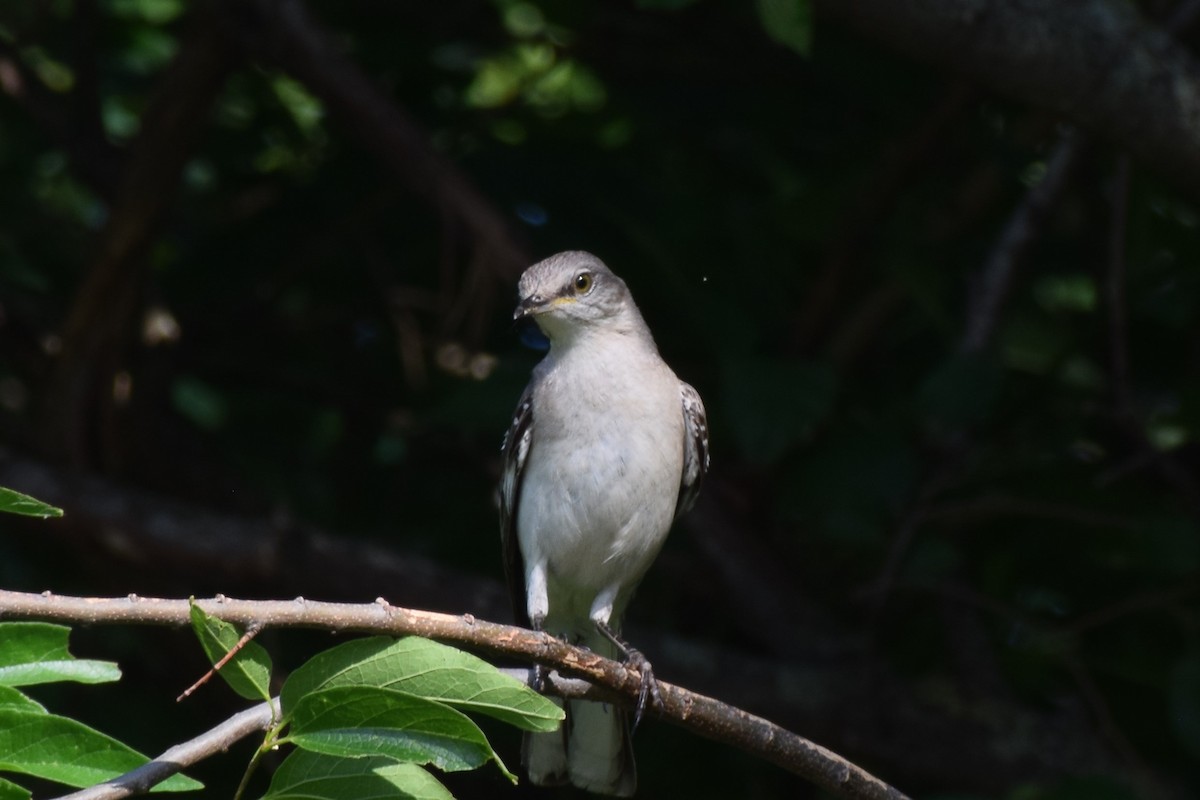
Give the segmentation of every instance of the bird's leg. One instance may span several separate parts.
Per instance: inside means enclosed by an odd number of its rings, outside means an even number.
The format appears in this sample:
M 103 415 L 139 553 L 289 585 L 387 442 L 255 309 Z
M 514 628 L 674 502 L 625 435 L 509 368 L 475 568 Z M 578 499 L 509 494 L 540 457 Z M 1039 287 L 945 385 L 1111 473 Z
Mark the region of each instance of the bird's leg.
M 531 562 L 528 566 L 526 577 L 527 597 L 527 613 L 533 630 L 540 633 L 544 632 L 544 624 L 549 612 L 549 598 L 547 564 L 544 559 Z M 531 685 L 538 693 L 543 693 L 548 679 L 549 670 L 540 663 L 535 663 L 531 675 Z
M 544 693 L 548 677 L 549 671 L 545 666 L 538 662 L 534 662 L 531 672 L 530 684 L 533 689 L 539 693 Z M 540 633 L 544 631 L 544 615 L 532 615 L 530 622 L 533 630 Z
M 599 620 L 594 620 L 597 630 L 616 646 L 626 665 L 638 670 L 641 677 L 641 684 L 634 716 L 631 733 L 637 729 L 649 699 L 652 706 L 661 707 L 663 703 L 657 680 L 654 677 L 651 664 L 641 652 L 624 641 L 612 630 L 608 624 Z

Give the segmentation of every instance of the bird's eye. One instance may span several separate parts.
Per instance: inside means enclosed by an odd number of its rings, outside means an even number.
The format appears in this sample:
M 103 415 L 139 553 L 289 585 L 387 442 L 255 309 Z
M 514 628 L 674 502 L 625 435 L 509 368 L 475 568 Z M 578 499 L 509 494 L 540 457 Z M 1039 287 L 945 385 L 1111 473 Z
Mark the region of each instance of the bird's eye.
M 574 289 L 577 294 L 585 294 L 592 288 L 593 282 L 593 277 L 591 273 L 587 272 L 580 272 L 574 279 L 573 285 Z

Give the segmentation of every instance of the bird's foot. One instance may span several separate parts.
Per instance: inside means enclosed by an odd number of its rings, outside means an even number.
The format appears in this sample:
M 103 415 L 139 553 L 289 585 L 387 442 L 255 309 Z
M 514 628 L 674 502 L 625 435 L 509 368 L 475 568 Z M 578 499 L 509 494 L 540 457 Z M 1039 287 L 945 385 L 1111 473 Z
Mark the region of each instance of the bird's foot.
M 649 703 L 650 707 L 662 708 L 663 702 L 661 693 L 650 662 L 641 651 L 633 647 L 619 637 L 608 625 L 599 622 L 595 623 L 599 631 L 615 645 L 621 655 L 625 665 L 638 671 L 641 681 L 631 729 L 631 733 L 636 730 Z
M 550 669 L 544 665 L 536 662 L 532 665 L 530 676 L 530 686 L 540 694 L 544 694 L 549 677 Z M 531 626 L 534 631 L 540 633 L 544 633 L 544 614 L 536 614 L 530 617 Z
M 530 687 L 540 694 L 544 694 L 546 687 L 550 670 L 545 666 L 539 663 L 534 663 L 530 673 Z
M 633 719 L 631 732 L 637 729 L 649 700 L 650 708 L 661 708 L 663 704 L 661 693 L 650 662 L 640 651 L 632 647 L 626 646 L 626 664 L 638 670 L 641 677 L 641 685 L 639 691 L 638 700 Z

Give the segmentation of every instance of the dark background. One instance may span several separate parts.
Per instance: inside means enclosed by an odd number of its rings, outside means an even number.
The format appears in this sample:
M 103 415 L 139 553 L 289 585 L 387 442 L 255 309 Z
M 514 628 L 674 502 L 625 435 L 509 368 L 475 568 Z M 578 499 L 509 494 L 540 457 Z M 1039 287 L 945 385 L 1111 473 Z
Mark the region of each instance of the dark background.
M 536 357 L 510 325 L 516 280 L 524 266 L 561 249 L 591 249 L 627 280 L 668 362 L 706 398 L 713 467 L 699 506 L 677 528 L 632 605 L 626 630 L 665 679 L 740 705 L 844 754 L 914 796 L 949 798 L 1132 798 L 1200 795 L 1200 350 L 1198 346 L 1200 137 L 1172 132 L 1200 78 L 1189 35 L 1196 4 L 947 2 L 941 18 L 919 4 L 694 0 L 495 2 L 40 0 L 0 8 L 0 482 L 64 507 L 62 521 L 0 521 L 0 586 L 68 593 L 372 599 L 508 621 L 493 500 L 501 435 Z M 119 685 L 42 691 L 38 698 L 154 754 L 210 726 L 238 707 L 219 685 L 177 708 L 171 701 L 206 665 L 184 631 L 79 629 L 74 651 L 119 660 L 127 676 Z M 643 797 L 807 797 L 816 791 L 781 770 L 651 721 L 637 735 Z M 329 643 L 330 638 L 270 632 L 262 640 L 286 669 Z M 239 749 L 194 771 L 216 797 L 228 796 L 249 753 Z M 462 798 L 510 794 L 495 769 L 449 779 Z M 516 762 L 516 737 L 496 730 L 504 755 Z

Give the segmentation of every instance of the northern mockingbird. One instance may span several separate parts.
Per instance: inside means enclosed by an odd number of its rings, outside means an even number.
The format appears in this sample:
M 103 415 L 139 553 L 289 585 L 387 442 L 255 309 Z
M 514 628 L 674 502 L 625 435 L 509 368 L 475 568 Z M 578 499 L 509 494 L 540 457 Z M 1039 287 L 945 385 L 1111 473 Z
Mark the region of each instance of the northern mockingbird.
M 535 368 L 504 441 L 505 468 L 501 488 L 501 528 L 506 571 L 518 620 L 609 657 L 622 656 L 638 667 L 644 677 L 643 700 L 648 687 L 658 691 L 647 661 L 619 639 L 620 620 L 634 590 L 661 547 L 674 520 L 692 506 L 709 462 L 705 411 L 697 391 L 679 379 L 661 358 L 650 332 L 624 282 L 593 254 L 574 251 L 557 254 L 528 268 L 521 277 L 515 319 L 531 316 L 550 340 L 550 352 Z M 567 718 L 560 732 L 527 735 L 522 759 L 532 782 L 541 786 L 568 783 L 595 792 L 629 797 L 637 787 L 627 714 L 606 704 L 573 700 L 565 705 Z

